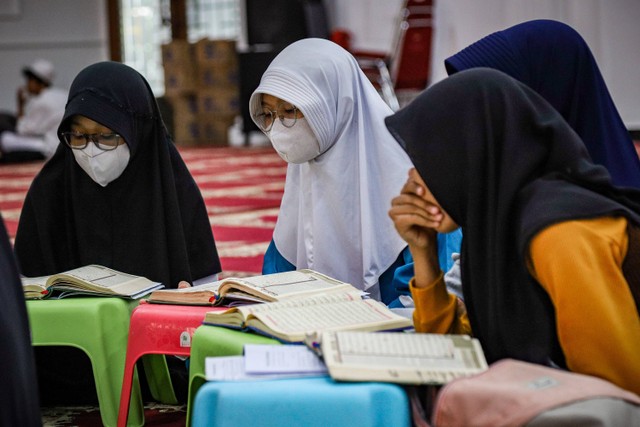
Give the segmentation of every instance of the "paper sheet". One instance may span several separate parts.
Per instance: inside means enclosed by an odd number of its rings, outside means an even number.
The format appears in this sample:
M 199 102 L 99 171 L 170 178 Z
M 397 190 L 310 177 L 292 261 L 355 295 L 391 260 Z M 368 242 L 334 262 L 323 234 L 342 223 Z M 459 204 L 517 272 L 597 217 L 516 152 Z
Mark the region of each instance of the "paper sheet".
M 320 376 L 324 376 L 326 374 L 312 373 L 295 373 L 251 374 L 246 373 L 245 368 L 245 356 L 229 356 L 225 357 L 207 357 L 205 360 L 205 376 L 208 381 L 250 381 L 269 380 L 291 378 L 296 378 Z
M 245 369 L 248 374 L 298 373 L 327 373 L 327 368 L 319 357 L 312 351 L 304 345 L 262 345 L 248 344 L 244 346 L 245 360 Z

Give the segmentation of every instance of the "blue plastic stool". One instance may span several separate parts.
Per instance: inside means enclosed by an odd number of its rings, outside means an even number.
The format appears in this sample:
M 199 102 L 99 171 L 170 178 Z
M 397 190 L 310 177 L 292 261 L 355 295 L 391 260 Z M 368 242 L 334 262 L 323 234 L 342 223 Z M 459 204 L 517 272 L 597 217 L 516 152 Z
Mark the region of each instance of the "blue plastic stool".
M 197 392 L 192 412 L 192 426 L 197 427 L 269 427 L 294 426 L 317 427 L 409 427 L 411 423 L 409 401 L 403 389 L 399 385 L 383 383 L 338 383 L 327 377 L 317 378 L 291 379 L 245 382 L 206 382 Z

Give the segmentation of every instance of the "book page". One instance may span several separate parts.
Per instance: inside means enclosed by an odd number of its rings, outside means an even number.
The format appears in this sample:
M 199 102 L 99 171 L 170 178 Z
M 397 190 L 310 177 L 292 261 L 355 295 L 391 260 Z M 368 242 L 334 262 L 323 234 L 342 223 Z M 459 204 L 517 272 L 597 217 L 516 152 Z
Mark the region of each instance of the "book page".
M 327 368 L 319 357 L 307 347 L 303 345 L 275 345 L 253 344 L 245 344 L 244 348 L 245 364 L 245 371 L 250 374 L 294 373 L 328 373 Z
M 259 374 L 250 374 L 245 371 L 245 356 L 224 356 L 220 357 L 205 357 L 205 376 L 207 381 L 254 381 L 278 379 L 323 376 L 327 374 L 309 373 L 281 373 Z
M 98 265 L 89 265 L 51 276 L 49 280 L 49 284 L 57 289 L 71 291 L 78 288 L 103 293 L 137 298 L 163 286 L 161 284 L 153 282 L 146 278 L 120 272 Z
M 357 290 L 354 292 L 331 293 L 322 295 L 317 295 L 304 298 L 286 300 L 274 302 L 253 304 L 244 306 L 236 307 L 235 310 L 239 311 L 245 318 L 252 314 L 266 312 L 277 311 L 291 308 L 330 304 L 345 301 L 361 300 L 360 294 Z
M 163 294 L 183 294 L 196 293 L 206 291 L 217 293 L 219 287 L 222 281 L 213 281 L 215 282 L 206 283 L 199 285 L 185 288 L 169 289 L 165 289 L 154 291 L 154 293 Z
M 152 303 L 160 303 L 196 305 L 214 305 L 217 299 L 217 291 L 221 281 L 216 281 L 186 288 L 170 289 L 164 289 L 153 291 L 147 300 Z
M 49 292 L 47 289 L 47 280 L 50 276 L 33 277 L 29 277 L 21 276 L 21 281 L 23 288 L 24 295 L 26 299 L 41 299 L 47 296 Z
M 70 279 L 70 283 L 87 282 L 95 286 L 107 289 L 115 288 L 136 280 L 139 277 L 120 272 L 96 265 L 89 265 L 78 268 L 53 276 L 52 279 L 59 281 Z M 72 279 L 78 279 L 76 281 Z
M 33 277 L 29 277 L 21 276 L 21 281 L 23 288 L 31 288 L 34 290 L 38 289 L 42 290 L 46 289 L 47 285 L 47 281 L 50 276 Z
M 242 278 L 230 278 L 222 281 L 223 283 L 220 288 L 220 292 L 223 296 L 227 289 L 241 290 L 251 294 L 261 296 L 270 301 L 280 301 L 284 299 L 299 297 L 303 295 L 325 294 L 332 292 L 341 292 L 347 290 L 357 290 L 351 285 L 329 277 L 308 269 Z
M 487 364 L 478 340 L 465 335 L 453 335 L 414 333 L 397 333 L 381 332 L 377 333 L 355 332 L 323 332 L 322 339 L 322 350 L 325 361 L 334 379 L 369 381 L 384 381 L 420 384 L 428 383 L 443 384 L 455 378 L 478 373 L 487 369 Z
M 283 340 L 295 342 L 303 341 L 306 335 L 317 331 L 332 330 L 385 330 L 407 328 L 412 326 L 412 321 L 390 311 L 383 303 L 370 299 L 364 300 L 352 294 L 343 294 L 342 299 L 335 295 L 327 295 L 268 304 L 262 305 L 279 305 L 269 310 L 260 310 L 261 306 L 255 307 L 247 318 L 246 325 L 274 335 Z M 242 306 L 239 310 L 246 308 Z
M 211 311 L 206 313 L 204 319 L 204 323 L 211 325 L 218 326 L 225 326 L 240 329 L 244 328 L 245 324 L 245 318 L 243 314 L 239 311 L 241 307 L 234 307 L 221 311 Z

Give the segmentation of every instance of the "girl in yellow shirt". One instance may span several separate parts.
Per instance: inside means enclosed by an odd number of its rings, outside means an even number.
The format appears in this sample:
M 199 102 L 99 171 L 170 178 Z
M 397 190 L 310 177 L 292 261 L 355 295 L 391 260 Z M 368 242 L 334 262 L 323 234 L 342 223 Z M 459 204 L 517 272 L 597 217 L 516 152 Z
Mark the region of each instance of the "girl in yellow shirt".
M 400 235 L 407 241 L 415 262 L 415 276 L 410 285 L 416 306 L 414 322 L 418 332 L 471 333 L 480 339 L 489 362 L 508 357 L 598 376 L 640 394 L 640 326 L 639 305 L 640 243 L 635 233 L 640 223 L 640 191 L 613 187 L 607 169 L 593 164 L 582 141 L 546 101 L 522 83 L 498 71 L 480 68 L 459 73 L 425 91 L 411 105 L 386 119 L 387 127 L 411 157 L 414 166 L 399 196 L 394 199 L 389 213 Z M 460 226 L 463 230 L 461 265 L 464 303 L 447 293 L 437 261 L 436 232 L 447 233 Z

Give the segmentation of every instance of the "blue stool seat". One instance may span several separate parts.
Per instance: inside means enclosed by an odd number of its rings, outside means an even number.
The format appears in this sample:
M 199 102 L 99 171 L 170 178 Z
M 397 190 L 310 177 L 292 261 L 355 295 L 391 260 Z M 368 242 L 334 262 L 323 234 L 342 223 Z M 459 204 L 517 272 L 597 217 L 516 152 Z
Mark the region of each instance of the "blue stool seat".
M 409 401 L 404 391 L 399 385 L 383 383 L 338 383 L 327 377 L 244 382 L 208 382 L 198 389 L 194 403 L 191 422 L 194 427 L 260 427 L 300 426 L 311 427 L 341 426 L 348 427 L 409 427 L 411 423 Z

